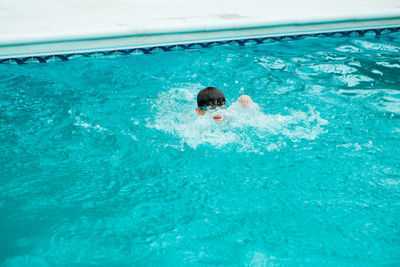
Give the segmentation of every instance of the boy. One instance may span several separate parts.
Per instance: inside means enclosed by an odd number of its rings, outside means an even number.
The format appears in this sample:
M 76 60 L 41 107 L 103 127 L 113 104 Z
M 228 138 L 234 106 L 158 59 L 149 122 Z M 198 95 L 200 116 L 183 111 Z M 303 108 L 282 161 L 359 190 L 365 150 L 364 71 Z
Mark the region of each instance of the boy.
M 207 110 L 214 109 L 218 107 L 225 108 L 226 101 L 223 93 L 218 89 L 214 87 L 207 87 L 199 92 L 197 96 L 197 101 L 198 107 L 195 109 L 198 115 L 202 116 L 206 114 Z M 253 102 L 250 96 L 246 95 L 242 95 L 236 100 L 245 108 L 249 107 Z M 222 115 L 214 115 L 213 118 L 216 122 L 222 122 L 223 118 Z

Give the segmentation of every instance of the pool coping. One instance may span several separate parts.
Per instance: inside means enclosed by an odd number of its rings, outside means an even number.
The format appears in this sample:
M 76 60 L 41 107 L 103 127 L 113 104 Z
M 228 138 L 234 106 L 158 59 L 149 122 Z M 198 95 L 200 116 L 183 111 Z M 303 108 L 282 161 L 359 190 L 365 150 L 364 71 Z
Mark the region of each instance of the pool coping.
M 336 0 L 337 7 L 333 1 L 328 1 L 330 8 L 334 7 L 332 11 L 328 10 L 325 5 L 314 0 L 301 0 L 294 2 L 290 0 L 282 0 L 287 3 L 293 3 L 294 7 L 278 7 L 279 0 L 262 1 L 258 0 L 249 0 L 249 4 L 255 3 L 259 6 L 250 7 L 244 11 L 239 10 L 247 7 L 245 2 L 241 6 L 225 11 L 223 6 L 218 7 L 208 6 L 199 10 L 207 19 L 193 17 L 197 11 L 190 9 L 191 15 L 184 19 L 177 17 L 177 13 L 170 8 L 163 14 L 151 14 L 152 9 L 158 12 L 162 12 L 162 6 L 157 9 L 156 5 L 163 3 L 158 0 L 152 0 L 150 4 L 145 4 L 150 18 L 142 22 L 144 16 L 127 21 L 128 28 L 117 23 L 123 21 L 127 17 L 117 20 L 115 16 L 105 20 L 103 24 L 110 23 L 110 27 L 102 29 L 96 28 L 96 12 L 88 10 L 86 21 L 87 25 L 82 25 L 82 30 L 66 24 L 65 20 L 68 15 L 63 15 L 57 23 L 63 26 L 59 32 L 49 31 L 56 28 L 51 25 L 44 26 L 42 22 L 35 26 L 37 31 L 28 34 L 24 34 L 30 27 L 20 24 L 15 27 L 20 30 L 13 34 L 9 29 L 4 30 L 5 35 L 1 32 L 5 25 L 0 26 L 0 63 L 15 63 L 19 64 L 56 61 L 63 61 L 77 57 L 122 55 L 127 54 L 151 54 L 157 52 L 210 47 L 216 45 L 227 44 L 243 46 L 253 43 L 257 44 L 276 41 L 295 40 L 305 37 L 319 36 L 376 35 L 385 33 L 385 29 L 390 32 L 397 31 L 400 26 L 400 7 L 395 0 L 382 0 L 382 7 L 378 8 L 378 3 L 370 3 L 359 10 L 348 10 L 339 3 L 347 3 L 354 8 L 361 3 L 357 0 Z M 136 8 L 140 4 L 116 0 L 116 3 L 127 4 L 132 8 Z M 225 16 L 229 18 L 215 19 L 209 16 L 213 12 L 220 12 L 218 17 Z M 200 2 L 209 0 L 186 0 L 198 7 Z M 307 12 L 307 7 L 300 6 L 305 3 L 316 5 Z M 60 0 L 57 5 L 73 2 L 78 0 Z M 69 8 L 69 12 L 79 11 L 79 6 Z M 256 9 L 268 7 L 272 9 L 265 11 Z M 103 9 L 111 6 L 103 3 Z M 231 15 L 230 11 L 235 11 L 238 15 Z M 184 0 L 169 0 L 178 3 Z M 23 15 L 18 15 L 17 22 L 21 19 Z M 33 23 L 37 23 L 38 19 L 34 17 Z M 0 20 L 2 16 L 0 3 Z M 43 2 L 51 0 L 37 0 Z M 222 0 L 224 4 L 229 0 Z M 298 12 L 294 8 L 301 8 Z M 139 12 L 132 12 L 138 16 Z M 23 2 L 28 0 L 17 0 Z
M 211 38 L 207 40 L 202 39 L 198 42 L 193 42 L 193 40 L 187 40 L 179 42 L 173 42 L 168 44 L 167 42 L 132 45 L 125 45 L 90 48 L 88 49 L 77 48 L 69 50 L 34 52 L 34 54 L 28 53 L 28 55 L 16 54 L 0 56 L 0 64 L 13 64 L 42 63 L 64 61 L 75 58 L 84 57 L 111 56 L 137 54 L 151 54 L 161 52 L 181 50 L 205 48 L 220 45 L 226 45 L 243 46 L 251 44 L 258 44 L 297 40 L 309 37 L 323 37 L 364 36 L 376 36 L 396 32 L 400 32 L 400 23 L 398 24 L 392 24 L 376 25 L 376 28 L 372 27 L 359 27 L 358 29 L 350 28 L 333 29 L 329 30 L 304 33 L 300 31 L 265 35 L 253 34 L 244 36 L 240 36 L 221 38 Z M 78 45 L 83 41 L 77 41 Z M 64 46 L 66 44 L 60 43 Z

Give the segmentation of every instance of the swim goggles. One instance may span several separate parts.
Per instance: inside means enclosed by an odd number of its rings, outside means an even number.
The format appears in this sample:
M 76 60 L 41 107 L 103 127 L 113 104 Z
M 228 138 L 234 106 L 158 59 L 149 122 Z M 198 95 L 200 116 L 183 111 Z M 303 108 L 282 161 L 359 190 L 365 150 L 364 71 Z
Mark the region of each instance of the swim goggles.
M 210 106 L 198 107 L 198 109 L 207 111 L 209 109 L 213 109 L 211 110 L 225 108 L 225 105 L 221 105 L 221 106 L 214 107 Z

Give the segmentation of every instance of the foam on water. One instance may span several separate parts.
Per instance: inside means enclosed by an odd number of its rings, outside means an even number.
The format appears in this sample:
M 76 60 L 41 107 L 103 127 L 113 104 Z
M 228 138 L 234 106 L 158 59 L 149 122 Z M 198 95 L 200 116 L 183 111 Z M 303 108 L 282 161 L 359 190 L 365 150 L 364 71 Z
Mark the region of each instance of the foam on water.
M 328 124 L 328 121 L 320 117 L 320 115 L 313 107 L 309 106 L 307 111 L 298 111 L 282 107 L 282 112 L 288 115 L 274 114 L 267 114 L 255 103 L 248 108 L 244 108 L 239 102 L 235 102 L 225 110 L 212 111 L 207 112 L 205 116 L 198 116 L 195 111 L 196 103 L 195 99 L 200 85 L 193 87 L 174 88 L 168 91 L 160 93 L 152 109 L 154 117 L 146 126 L 166 132 L 179 138 L 181 142 L 188 144 L 191 148 L 196 148 L 200 145 L 205 144 L 210 144 L 218 148 L 226 148 L 227 145 L 233 145 L 237 151 L 248 152 L 257 152 L 262 153 L 265 151 L 275 150 L 285 146 L 287 141 L 298 142 L 303 139 L 314 140 L 325 131 L 323 125 Z M 215 122 L 212 118 L 215 114 L 221 115 L 225 118 L 222 123 Z

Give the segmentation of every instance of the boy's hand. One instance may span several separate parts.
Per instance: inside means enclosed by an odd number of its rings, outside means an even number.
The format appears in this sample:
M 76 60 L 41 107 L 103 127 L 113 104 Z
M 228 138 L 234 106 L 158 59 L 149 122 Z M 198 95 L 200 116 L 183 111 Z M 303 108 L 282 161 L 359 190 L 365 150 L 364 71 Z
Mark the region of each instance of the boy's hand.
M 241 103 L 244 108 L 246 108 L 250 106 L 253 102 L 253 101 L 250 96 L 246 95 L 243 95 L 239 97 L 237 101 Z

